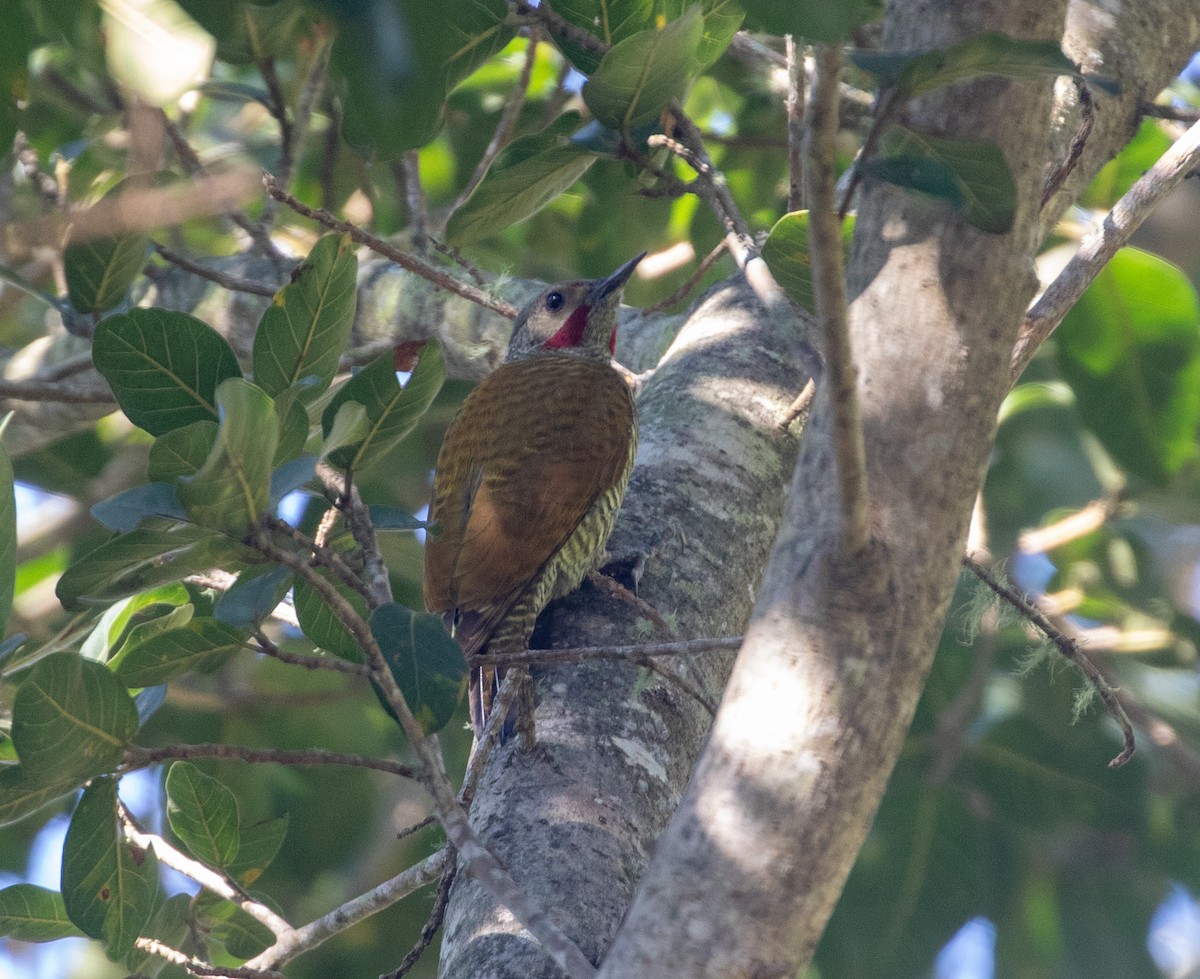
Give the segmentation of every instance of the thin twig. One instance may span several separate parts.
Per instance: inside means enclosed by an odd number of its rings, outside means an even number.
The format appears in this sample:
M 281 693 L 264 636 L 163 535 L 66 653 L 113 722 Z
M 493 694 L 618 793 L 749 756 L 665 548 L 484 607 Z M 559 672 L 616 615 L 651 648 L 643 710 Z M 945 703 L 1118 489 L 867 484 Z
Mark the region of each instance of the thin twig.
M 869 543 L 868 514 L 869 510 L 864 437 L 848 323 L 848 305 L 843 268 L 840 222 L 836 213 L 835 144 L 838 128 L 837 105 L 837 83 L 842 61 L 840 46 L 817 46 L 816 67 L 808 105 L 805 145 L 805 173 L 809 215 L 810 248 L 817 322 L 823 339 L 833 420 L 834 454 L 840 513 L 839 548 L 843 557 L 861 554 Z
M 1042 195 L 1040 207 L 1044 208 L 1050 200 L 1061 188 L 1070 174 L 1075 168 L 1081 156 L 1087 140 L 1094 126 L 1095 118 L 1093 99 L 1085 81 L 1079 76 L 1073 77 L 1082 114 L 1080 122 L 1069 146 L 1066 158 L 1058 164 L 1047 179 Z
M 644 656 L 636 660 L 640 665 L 664 678 L 670 683 L 674 684 L 696 700 L 711 716 L 715 716 L 717 709 L 717 703 L 698 686 L 680 673 L 653 657 Z
M 153 247 L 156 253 L 166 261 L 205 280 L 213 282 L 227 289 L 270 298 L 274 296 L 277 289 L 258 281 L 247 279 L 217 270 L 158 243 L 154 243 Z
M 402 979 L 414 966 L 431 944 L 444 919 L 445 912 L 448 905 L 450 890 L 457 873 L 457 864 L 451 852 L 444 866 L 434 896 L 432 908 L 416 942 L 394 970 L 380 977 L 380 979 Z
M 241 209 L 233 209 L 226 212 L 230 220 L 247 234 L 261 253 L 270 259 L 281 273 L 287 263 L 286 259 L 271 240 L 269 234 L 263 225 L 252 220 Z M 157 114 L 158 120 L 171 143 L 185 170 L 190 176 L 199 177 L 208 176 L 207 170 L 200 158 L 179 129 L 166 113 L 160 109 Z
M 131 770 L 170 760 L 187 760 L 199 758 L 215 758 L 255 764 L 261 763 L 294 766 L 337 766 L 369 769 L 413 780 L 421 780 L 415 768 L 392 760 L 317 749 L 259 749 L 222 743 L 198 743 L 174 745 L 152 749 L 129 747 L 126 753 L 126 770 Z
M 280 154 L 276 169 L 281 185 L 286 186 L 290 183 L 292 168 L 294 164 L 294 141 L 295 135 L 293 125 L 288 115 L 287 105 L 276 70 L 275 61 L 271 55 L 258 61 L 259 72 L 265 83 L 269 97 L 268 102 L 268 109 L 279 125 L 280 133 Z
M 276 937 L 291 930 L 291 925 L 272 910 L 249 896 L 233 881 L 221 873 L 179 851 L 160 836 L 145 831 L 123 804 L 119 802 L 118 809 L 126 838 L 143 850 L 153 850 L 157 858 L 164 864 L 195 881 L 215 894 L 236 904 L 254 919 L 267 927 Z
M 1113 687 L 1118 699 L 1133 723 L 1149 737 L 1152 743 L 1161 748 L 1183 774 L 1194 783 L 1200 780 L 1200 756 L 1181 737 L 1173 726 L 1150 710 L 1137 699 L 1122 688 Z M 1106 679 L 1111 683 L 1107 669 L 1100 668 Z
M 1026 314 L 1011 360 L 1010 378 L 1015 383 L 1037 350 L 1047 339 L 1118 249 L 1123 246 L 1150 213 L 1182 179 L 1200 165 L 1200 122 L 1192 125 L 1129 190 L 1114 206 L 1101 223 L 1084 238 L 1074 256 Z
M 405 198 L 409 213 L 409 224 L 413 249 L 419 256 L 425 256 L 428 251 L 428 219 L 425 196 L 420 180 L 418 151 L 413 150 L 406 153 L 396 164 L 396 174 L 404 190 Z
M 367 507 L 353 483 L 349 473 L 343 474 L 327 463 L 322 462 L 317 465 L 317 475 L 328 491 L 336 495 L 335 506 L 343 515 L 347 527 L 361 550 L 364 569 L 363 596 L 376 606 L 392 601 L 392 595 L 389 575 Z
M 478 654 L 470 658 L 472 665 L 575 664 L 601 659 L 629 660 L 636 662 L 645 657 L 687 656 L 707 653 L 736 651 L 742 643 L 742 637 L 724 637 L 720 638 L 684 640 L 660 643 L 627 646 L 619 645 L 538 650 L 534 649 L 502 654 Z
M 587 574 L 586 578 L 591 585 L 615 600 L 625 603 L 635 609 L 638 615 L 650 622 L 667 637 L 673 639 L 678 637 L 674 629 L 652 605 L 611 577 L 598 571 L 592 571 Z
M 798 419 L 807 414 L 811 406 L 816 391 L 815 382 L 810 378 L 806 383 L 804 387 L 785 413 L 779 423 L 779 428 L 785 429 Z
M 700 262 L 691 276 L 669 296 L 638 311 L 637 316 L 646 316 L 661 312 L 682 301 L 698 284 L 711 267 L 727 250 L 727 241 L 723 238 Z
M 253 634 L 260 651 L 264 654 L 285 663 L 311 670 L 323 670 L 362 677 L 369 678 L 371 672 L 365 665 L 348 661 L 335 656 L 318 656 L 293 653 L 282 649 L 263 633 L 259 631 Z
M 106 385 L 103 389 L 77 386 L 76 385 L 34 380 L 16 380 L 0 379 L 0 399 L 24 401 L 49 402 L 81 404 L 115 404 L 115 399 Z
M 395 840 L 401 840 L 413 835 L 428 827 L 437 823 L 436 816 L 430 814 L 418 821 L 398 831 L 395 835 Z
M 610 46 L 590 32 L 571 23 L 553 11 L 548 3 L 542 3 L 534 7 L 526 0 L 517 0 L 509 6 L 517 19 L 524 23 L 544 25 L 550 35 L 568 40 L 587 50 L 599 55 L 606 54 Z
M 299 545 L 312 558 L 313 562 L 329 571 L 344 584 L 366 599 L 370 599 L 370 590 L 360 577 L 346 563 L 344 558 L 336 552 L 321 546 L 298 529 L 280 518 L 268 514 L 263 517 L 263 527 L 284 537 Z
M 49 381 L 59 381 L 83 372 L 93 367 L 92 355 L 90 351 L 85 353 L 72 356 L 51 364 L 44 364 L 36 376 L 30 380 Z
M 528 40 L 523 65 L 514 89 L 508 96 L 507 101 L 487 146 L 466 184 L 449 210 L 447 218 L 462 207 L 484 177 L 499 153 L 509 141 L 513 129 L 525 102 L 536 58 L 538 35 L 535 27 Z
M 349 234 L 352 239 L 410 271 L 445 289 L 510 319 L 514 319 L 519 311 L 516 306 L 459 280 L 400 250 L 351 222 L 338 219 L 327 210 L 311 208 L 277 186 L 273 175 L 264 173 L 264 183 L 267 193 L 296 212 L 333 230 Z
M 798 54 L 794 37 L 790 34 L 785 36 L 786 56 L 786 66 L 788 81 L 786 104 L 789 183 L 788 211 L 797 211 L 803 208 L 803 163 L 802 146 L 804 131 L 803 117 L 804 107 L 805 68 L 803 56 Z
M 965 554 L 962 559 L 962 564 L 997 595 L 1007 602 L 1044 634 L 1063 656 L 1077 667 L 1104 703 L 1110 715 L 1120 728 L 1123 736 L 1123 748 L 1109 763 L 1109 767 L 1122 767 L 1132 756 L 1136 748 L 1133 727 L 1115 692 L 1098 669 L 1082 651 L 1077 642 L 1052 624 L 1031 598 L 1022 591 L 1002 582 L 985 566 Z
M 1094 500 L 1080 510 L 1050 524 L 1036 529 L 1023 531 L 1020 536 L 1018 545 L 1021 552 L 1027 554 L 1045 553 L 1093 532 L 1103 526 L 1117 511 L 1116 501 L 1109 499 Z
M 288 979 L 282 973 L 269 969 L 252 969 L 245 966 L 239 967 L 219 967 L 190 956 L 156 939 L 143 936 L 136 939 L 135 945 L 138 949 L 166 960 L 185 969 L 190 973 L 203 979 L 214 977 L 218 979 Z
M 1200 121 L 1200 109 L 1190 106 L 1163 105 L 1150 103 L 1142 106 L 1141 114 L 1148 117 L 1193 124 Z
M 387 908 L 438 877 L 450 857 L 450 851 L 444 847 L 421 862 L 370 890 L 346 902 L 320 918 L 279 936 L 274 945 L 245 963 L 245 969 L 269 969 L 286 964 L 297 956 L 318 946 L 326 940 L 383 909 Z

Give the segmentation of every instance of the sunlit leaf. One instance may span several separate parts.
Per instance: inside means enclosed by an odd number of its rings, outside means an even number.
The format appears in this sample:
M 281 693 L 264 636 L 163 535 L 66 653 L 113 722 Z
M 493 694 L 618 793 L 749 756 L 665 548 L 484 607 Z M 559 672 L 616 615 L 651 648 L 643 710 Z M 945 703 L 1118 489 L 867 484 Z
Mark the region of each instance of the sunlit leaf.
M 61 893 L 28 883 L 19 883 L 0 890 L 0 935 L 17 941 L 36 942 L 47 942 L 67 937 L 77 936 L 81 933 L 67 916 L 65 905 Z
M 813 287 L 807 211 L 788 213 L 776 223 L 763 246 L 762 254 L 776 280 L 788 294 L 792 301 L 810 312 L 815 312 L 815 298 Z M 852 214 L 842 222 L 841 231 L 844 258 L 848 260 L 856 218 Z
M 116 677 L 128 687 L 145 687 L 164 683 L 193 670 L 204 671 L 218 665 L 245 647 L 242 631 L 213 618 L 196 618 L 182 627 L 163 631 L 140 642 L 124 644 L 120 659 L 113 666 Z

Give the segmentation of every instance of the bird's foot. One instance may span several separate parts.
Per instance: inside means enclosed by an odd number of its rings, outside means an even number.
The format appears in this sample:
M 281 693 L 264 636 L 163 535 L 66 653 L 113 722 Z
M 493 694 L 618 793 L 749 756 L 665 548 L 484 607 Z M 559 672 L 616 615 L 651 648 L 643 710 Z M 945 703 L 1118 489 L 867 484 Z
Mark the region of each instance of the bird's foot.
M 617 580 L 600 571 L 592 571 L 586 576 L 589 583 L 614 599 L 624 602 L 633 606 L 640 616 L 651 622 L 668 638 L 678 638 L 675 630 L 655 608 Z M 606 564 L 606 569 L 611 566 Z

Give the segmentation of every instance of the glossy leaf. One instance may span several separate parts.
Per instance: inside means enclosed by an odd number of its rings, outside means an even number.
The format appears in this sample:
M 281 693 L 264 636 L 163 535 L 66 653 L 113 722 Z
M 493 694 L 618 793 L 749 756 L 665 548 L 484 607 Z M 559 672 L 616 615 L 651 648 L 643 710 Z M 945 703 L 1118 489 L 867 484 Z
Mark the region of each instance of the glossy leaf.
M 566 144 L 550 146 L 535 155 L 505 167 L 495 166 L 477 187 L 471 196 L 451 217 L 446 230 L 447 241 L 456 246 L 462 246 L 501 232 L 513 224 L 531 217 L 569 188 L 590 168 L 596 157 L 580 146 Z
M 340 621 L 334 612 L 304 579 L 297 579 L 294 590 L 294 600 L 297 619 L 306 637 L 319 647 L 351 662 L 363 662 L 363 654 L 356 639 Z M 356 611 L 364 620 L 370 615 L 365 599 L 357 592 L 330 574 L 320 571 L 321 575 Z
M 236 583 L 219 597 L 214 608 L 214 618 L 236 629 L 254 628 L 273 611 L 283 599 L 292 584 L 292 572 L 283 566 L 259 565 L 247 569 L 240 574 Z
M 223 869 L 237 857 L 239 846 L 237 801 L 232 791 L 216 779 L 204 774 L 194 765 L 185 761 L 176 761 L 169 767 L 165 781 L 168 819 L 172 830 L 194 856 L 209 866 Z
M 0 765 L 0 827 L 11 825 L 36 812 L 51 802 L 77 789 L 81 780 L 73 777 L 47 783 L 40 779 L 30 777 L 23 765 Z
M 402 389 L 397 379 L 391 352 L 386 352 L 362 369 L 336 393 L 323 415 L 323 427 L 327 436 L 341 406 L 348 402 L 357 402 L 366 408 L 369 425 L 366 435 L 357 445 L 338 450 L 330 455 L 330 462 L 339 467 L 360 471 L 379 460 L 414 428 L 440 389 L 445 379 L 445 370 L 440 347 L 433 341 L 421 348 L 418 363 Z
M 185 313 L 156 309 L 139 309 L 104 319 L 97 325 L 93 343 L 93 364 L 109 383 L 118 402 L 130 420 L 152 434 L 159 435 L 195 422 L 218 419 L 214 393 L 221 381 L 242 375 L 235 356 L 226 340 L 200 320 Z
M 204 891 L 193 902 L 193 911 L 198 924 L 215 939 L 223 943 L 230 954 L 239 959 L 250 959 L 274 943 L 274 936 L 270 929 L 232 902 Z
M 447 633 L 439 615 L 415 612 L 395 602 L 376 607 L 370 618 L 370 627 L 410 709 L 427 734 L 433 733 L 445 725 L 453 715 L 465 692 L 469 672 L 460 647 Z
M 164 683 L 191 671 L 205 671 L 218 665 L 246 647 L 241 631 L 214 618 L 195 618 L 182 627 L 166 630 L 136 643 L 128 643 L 123 646 L 120 659 L 112 666 L 117 678 L 128 687 L 146 687 Z
M 703 34 L 704 21 L 699 7 L 691 6 L 679 17 L 661 26 L 646 29 L 614 45 L 606 54 L 582 90 L 584 101 L 600 123 L 615 129 L 624 130 L 634 128 L 655 118 L 671 100 L 682 95 L 688 83 L 690 68 L 699 61 L 698 51 Z
M 1005 233 L 1012 227 L 1016 205 L 1016 191 L 1012 176 L 1001 152 L 994 144 L 983 141 L 932 136 L 894 125 L 881 138 L 880 154 L 862 164 L 862 172 L 866 175 L 943 199 L 962 214 L 965 220 L 981 230 L 994 233 Z
M 260 388 L 239 378 L 229 378 L 217 388 L 216 399 L 221 415 L 216 440 L 204 464 L 195 475 L 181 478 L 177 484 L 179 497 L 189 515 L 197 524 L 241 537 L 262 515 L 269 504 L 271 469 L 274 458 L 278 429 L 272 401 Z
M 1075 394 L 1081 417 L 1119 464 L 1138 477 L 1162 483 L 1197 455 L 1197 434 L 1200 423 L 1200 311 L 1195 290 L 1181 270 L 1148 253 L 1129 248 L 1118 251 L 1056 331 L 1060 368 Z
M 132 595 L 159 584 L 178 581 L 190 574 L 209 570 L 214 567 L 230 567 L 233 562 L 244 561 L 254 555 L 247 548 L 227 536 L 190 525 L 152 523 L 110 540 L 74 563 L 60 576 L 55 592 L 66 608 L 76 608 L 83 604 L 106 604 L 115 599 Z
M 95 237 L 77 242 L 69 242 L 64 252 L 63 261 L 69 299 L 75 310 L 81 313 L 104 312 L 114 308 L 124 301 L 129 289 L 144 265 L 150 238 L 146 234 L 131 233 L 109 237 Z M 101 199 L 111 206 L 131 188 L 127 179 L 117 184 Z
M 304 261 L 293 271 L 291 281 L 279 291 L 261 319 L 254 339 L 253 358 L 255 383 L 271 396 L 276 396 L 303 377 L 319 378 L 318 392 L 328 387 L 336 372 L 339 358 L 348 344 L 356 303 L 357 262 L 352 241 L 348 235 L 329 234 L 319 240 Z
M 106 662 L 113 652 L 127 637 L 132 626 L 175 607 L 187 605 L 191 609 L 189 592 L 182 584 L 170 583 L 156 588 L 152 588 L 113 603 L 105 611 L 80 647 L 80 654 L 86 658 L 100 662 Z
M 793 302 L 810 312 L 815 312 L 815 299 L 813 287 L 808 228 L 808 211 L 800 211 L 787 214 L 774 225 L 762 250 L 763 257 L 777 281 Z M 848 261 L 856 218 L 852 214 L 842 222 L 841 233 L 844 258 Z
M 16 941 L 37 942 L 47 942 L 83 934 L 67 917 L 65 905 L 61 893 L 28 883 L 19 883 L 0 890 L 0 935 Z
M 746 12 L 745 26 L 748 30 L 778 35 L 792 34 L 814 42 L 827 43 L 838 43 L 845 40 L 856 27 L 882 17 L 884 4 L 879 0 L 772 0 L 739 0 Z
M 278 818 L 239 826 L 240 844 L 236 858 L 225 868 L 228 874 L 244 887 L 252 886 L 274 859 L 285 839 L 288 827 L 288 817 L 286 813 Z
M 109 529 L 118 532 L 134 531 L 144 520 L 153 517 L 162 517 L 183 520 L 187 520 L 187 515 L 179 499 L 174 486 L 167 483 L 153 482 L 134 487 L 93 505 L 90 512 L 95 519 Z
M 48 785 L 71 777 L 80 781 L 89 776 L 112 771 L 120 764 L 124 751 L 139 727 L 136 709 L 124 687 L 105 666 L 64 651 L 44 658 L 31 669 L 17 689 L 13 704 L 12 737 L 26 777 Z
M 85 934 L 104 942 L 109 957 L 115 960 L 127 954 L 150 917 L 157 888 L 157 862 L 152 851 L 138 851 L 123 839 L 118 829 L 117 808 L 117 779 L 110 777 L 95 779 L 85 790 L 72 817 L 63 848 L 61 888 L 68 916 Z
M 177 478 L 194 475 L 203 465 L 216 441 L 217 425 L 214 420 L 204 420 L 171 430 L 159 436 L 150 447 L 147 468 L 148 477 L 151 481 L 171 483 Z
M 851 60 L 859 67 L 875 75 L 881 87 L 896 86 L 903 98 L 912 98 L 957 82 L 979 77 L 998 76 L 1018 79 L 1078 74 L 1077 68 L 1054 41 L 1013 38 L 998 32 L 986 32 L 945 49 L 924 52 L 854 51 L 850 53 Z

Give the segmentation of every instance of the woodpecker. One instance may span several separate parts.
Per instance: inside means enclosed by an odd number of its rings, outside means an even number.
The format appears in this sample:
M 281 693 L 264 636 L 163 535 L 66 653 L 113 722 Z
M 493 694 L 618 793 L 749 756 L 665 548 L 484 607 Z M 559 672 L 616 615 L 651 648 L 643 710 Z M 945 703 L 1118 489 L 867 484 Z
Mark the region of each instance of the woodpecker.
M 499 654 L 525 650 L 539 614 L 550 600 L 570 593 L 600 564 L 630 476 L 637 445 L 637 414 L 630 386 L 613 367 L 618 307 L 625 285 L 644 253 L 602 279 L 567 282 L 547 287 L 518 313 L 505 361 L 470 392 L 448 428 L 437 460 L 430 514 L 442 531 L 426 538 L 424 596 L 427 609 L 440 614 L 468 658 L 483 651 Z M 501 675 L 495 668 L 473 669 L 470 691 L 472 725 L 480 736 Z

